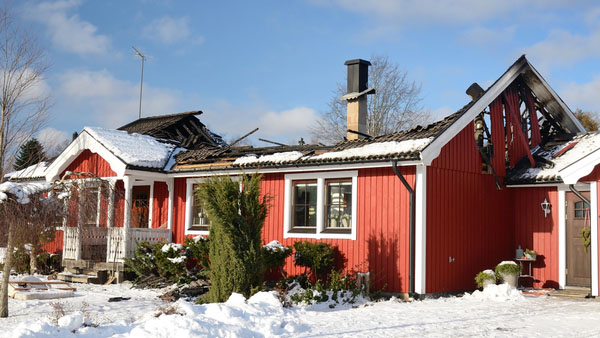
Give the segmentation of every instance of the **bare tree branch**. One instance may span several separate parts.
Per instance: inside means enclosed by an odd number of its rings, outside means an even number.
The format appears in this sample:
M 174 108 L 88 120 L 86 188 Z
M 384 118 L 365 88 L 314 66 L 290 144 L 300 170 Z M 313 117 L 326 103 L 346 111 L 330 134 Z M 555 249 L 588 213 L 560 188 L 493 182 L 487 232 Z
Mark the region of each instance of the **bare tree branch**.
M 386 134 L 408 129 L 417 125 L 431 122 L 431 115 L 422 107 L 421 85 L 409 79 L 407 71 L 400 69 L 398 65 L 390 62 L 386 56 L 372 55 L 370 61 L 372 65 L 369 69 L 369 87 L 375 88 L 376 94 L 368 96 L 367 106 L 368 111 L 367 124 L 367 133 L 374 136 Z M 334 92 L 334 96 L 329 104 L 329 108 L 315 124 L 312 128 L 313 141 L 319 141 L 327 143 L 335 143 L 343 140 L 346 135 L 346 103 L 338 99 L 347 93 L 344 85 L 340 83 Z

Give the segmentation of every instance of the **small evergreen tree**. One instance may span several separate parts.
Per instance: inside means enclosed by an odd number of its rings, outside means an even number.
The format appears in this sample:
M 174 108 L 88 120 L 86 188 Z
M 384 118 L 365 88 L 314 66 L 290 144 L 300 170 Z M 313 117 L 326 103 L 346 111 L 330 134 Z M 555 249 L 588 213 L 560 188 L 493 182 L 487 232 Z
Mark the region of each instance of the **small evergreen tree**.
M 263 259 L 261 253 L 262 245 L 261 238 L 262 230 L 268 209 L 268 196 L 260 196 L 260 175 L 247 176 L 243 175 L 241 182 L 233 181 L 229 176 L 212 178 L 200 185 L 196 192 L 206 209 L 210 222 L 210 245 L 209 249 L 211 286 L 207 296 L 208 302 L 219 302 L 226 301 L 232 292 L 240 293 L 247 297 L 258 287 L 262 285 L 264 272 Z
M 32 165 L 45 161 L 45 156 L 44 152 L 43 147 L 40 142 L 36 138 L 32 138 L 21 146 L 15 160 L 14 167 L 15 170 L 21 170 L 26 168 Z

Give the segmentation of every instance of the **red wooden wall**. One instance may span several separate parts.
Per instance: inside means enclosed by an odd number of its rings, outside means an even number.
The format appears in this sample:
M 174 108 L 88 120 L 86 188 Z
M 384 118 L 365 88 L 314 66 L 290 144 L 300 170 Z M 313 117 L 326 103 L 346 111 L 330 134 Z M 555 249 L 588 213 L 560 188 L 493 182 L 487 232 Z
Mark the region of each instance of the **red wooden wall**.
M 95 174 L 100 177 L 113 177 L 117 175 L 110 167 L 109 163 L 96 153 L 92 153 L 91 151 L 86 149 L 63 171 L 60 176 L 61 178 L 63 176 L 65 171 L 80 172 L 86 172 Z
M 542 187 L 536 188 L 529 187 L 525 188 L 511 188 L 513 212 L 513 222 L 515 230 L 515 248 L 519 244 L 524 251 L 527 247 L 537 252 L 537 260 L 533 266 L 533 274 L 536 280 L 533 286 L 540 287 L 558 288 L 559 273 L 558 269 L 559 251 L 558 235 L 559 231 L 558 220 L 558 193 L 556 187 Z M 551 213 L 545 218 L 540 205 L 546 198 L 552 206 Z M 510 258 L 514 258 L 515 254 L 514 249 Z
M 508 259 L 513 251 L 513 229 L 510 216 L 510 192 L 505 189 L 497 191 L 492 174 L 481 174 L 481 158 L 475 144 L 473 124 L 470 123 L 442 149 L 439 157 L 427 168 L 426 285 L 426 293 L 434 293 L 474 289 L 474 274 L 488 268 L 492 268 L 503 259 Z
M 58 252 L 63 250 L 63 231 L 61 230 L 56 230 L 55 235 L 54 241 L 44 244 L 41 249 L 49 253 L 54 254 Z
M 358 179 L 357 210 L 357 239 L 320 239 L 337 247 L 341 253 L 347 269 L 353 268 L 372 272 L 371 277 L 378 289 L 386 285 L 387 291 L 408 292 L 408 208 L 409 194 L 391 168 L 359 169 Z M 265 174 L 262 183 L 262 193 L 271 196 L 271 204 L 263 230 L 263 240 L 265 244 L 275 239 L 285 245 L 291 245 L 297 240 L 317 241 L 313 239 L 293 238 L 283 239 L 284 174 Z M 173 237 L 175 242 L 182 243 L 184 239 L 185 211 L 185 179 L 175 179 L 175 201 Z M 415 177 L 415 167 L 399 167 L 410 184 L 414 187 Z M 286 264 L 285 269 L 288 274 L 297 274 L 303 270 L 294 267 L 291 257 Z
M 153 199 L 152 224 L 152 228 L 158 228 L 165 224 L 166 229 L 166 223 L 168 220 L 168 197 L 169 195 L 167 183 L 158 181 L 154 182 Z

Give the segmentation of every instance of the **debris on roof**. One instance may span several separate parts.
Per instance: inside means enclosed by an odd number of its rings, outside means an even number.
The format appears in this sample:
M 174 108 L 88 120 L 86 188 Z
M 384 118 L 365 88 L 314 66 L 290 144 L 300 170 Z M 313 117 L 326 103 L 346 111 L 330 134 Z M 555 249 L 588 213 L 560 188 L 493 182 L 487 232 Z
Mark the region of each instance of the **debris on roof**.
M 25 180 L 40 179 L 45 177 L 45 173 L 50 162 L 43 161 L 36 164 L 30 166 L 21 170 L 7 173 L 4 177 L 11 180 Z

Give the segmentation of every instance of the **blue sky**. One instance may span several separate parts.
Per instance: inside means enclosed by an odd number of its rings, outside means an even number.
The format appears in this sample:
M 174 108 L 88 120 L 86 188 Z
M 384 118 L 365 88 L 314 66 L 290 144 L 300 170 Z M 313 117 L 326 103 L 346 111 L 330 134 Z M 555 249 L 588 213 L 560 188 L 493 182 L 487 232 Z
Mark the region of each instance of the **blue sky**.
M 42 86 L 52 95 L 51 119 L 39 136 L 47 144 L 55 142 L 86 126 L 116 127 L 137 118 L 140 63 L 130 46 L 135 46 L 148 56 L 144 74 L 143 116 L 198 110 L 205 112 L 199 119 L 229 140 L 259 126 L 257 136 L 284 142 L 294 142 L 303 137 L 308 140 L 310 124 L 327 106 L 338 83 L 345 81 L 345 60 L 382 54 L 408 71 L 409 77 L 421 83 L 425 107 L 438 119 L 469 102 L 464 90 L 474 81 L 486 88 L 524 53 L 572 109 L 600 110 L 600 5 L 592 1 L 522 0 L 487 1 L 473 0 L 436 1 L 432 0 L 403 0 L 191 1 L 146 0 L 108 1 L 63 0 L 19 2 L 14 4 L 22 22 L 37 35 L 52 65 Z

